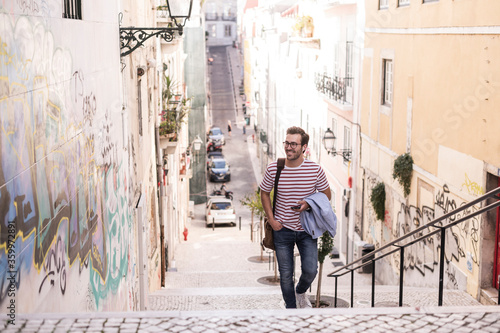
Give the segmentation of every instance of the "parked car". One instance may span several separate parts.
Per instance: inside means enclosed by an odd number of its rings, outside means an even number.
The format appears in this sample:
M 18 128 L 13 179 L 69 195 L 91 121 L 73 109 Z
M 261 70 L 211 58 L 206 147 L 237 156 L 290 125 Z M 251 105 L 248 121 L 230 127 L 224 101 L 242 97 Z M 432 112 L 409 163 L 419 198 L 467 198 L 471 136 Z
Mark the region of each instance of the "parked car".
M 207 171 L 209 168 L 209 166 L 212 160 L 216 158 L 224 158 L 224 157 L 221 151 L 211 151 L 207 153 Z
M 223 144 L 222 143 L 220 140 L 215 140 L 209 139 L 207 142 L 207 152 L 220 151 L 222 151 Z
M 224 224 L 229 223 L 236 226 L 236 217 L 235 210 L 233 206 L 232 200 L 221 196 L 216 196 L 214 197 L 209 197 L 206 207 L 206 213 L 205 218 L 207 227 L 213 224 Z
M 224 135 L 222 131 L 219 127 L 212 127 L 209 131 L 207 135 L 207 140 L 218 141 L 219 141 L 223 144 L 221 145 L 225 145 L 225 139 Z
M 215 158 L 209 163 L 208 170 L 209 178 L 211 182 L 215 182 L 220 181 L 224 182 L 232 180 L 231 179 L 230 166 L 224 158 Z

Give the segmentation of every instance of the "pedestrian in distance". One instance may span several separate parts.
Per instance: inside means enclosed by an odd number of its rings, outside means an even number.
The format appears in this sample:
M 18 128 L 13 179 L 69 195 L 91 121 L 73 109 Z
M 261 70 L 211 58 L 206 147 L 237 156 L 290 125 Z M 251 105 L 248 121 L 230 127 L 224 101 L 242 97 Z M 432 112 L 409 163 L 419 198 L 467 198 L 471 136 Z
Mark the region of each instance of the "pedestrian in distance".
M 299 308 L 312 307 L 306 292 L 316 277 L 318 268 L 318 258 L 317 239 L 308 234 L 301 225 L 300 213 L 311 208 L 305 198 L 317 192 L 323 192 L 330 201 L 331 199 L 331 191 L 324 170 L 315 162 L 305 159 L 304 154 L 308 144 L 309 136 L 302 128 L 294 126 L 287 129 L 284 145 L 286 156 L 285 164 L 278 181 L 277 195 L 275 201 L 275 215 L 273 212 L 270 193 L 273 189 L 277 170 L 277 161 L 272 162 L 268 165 L 260 186 L 261 192 L 261 201 L 267 218 L 273 229 L 274 243 L 280 276 L 280 285 L 286 308 Z M 298 283 L 294 286 L 294 249 L 296 245 L 300 254 L 301 268 L 301 273 Z
M 246 124 L 243 124 L 243 133 L 245 136 L 246 132 Z
M 232 127 L 231 126 L 231 122 L 232 121 L 228 120 L 228 134 L 231 138 L 231 133 Z

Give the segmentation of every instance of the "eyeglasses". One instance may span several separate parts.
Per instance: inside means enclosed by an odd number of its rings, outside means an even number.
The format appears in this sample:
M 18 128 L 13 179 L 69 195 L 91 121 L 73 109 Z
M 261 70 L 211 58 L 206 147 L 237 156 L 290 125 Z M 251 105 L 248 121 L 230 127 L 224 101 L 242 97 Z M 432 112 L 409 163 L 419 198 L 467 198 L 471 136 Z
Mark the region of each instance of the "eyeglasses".
M 294 149 L 299 145 L 301 144 L 294 142 L 290 142 L 287 141 L 283 142 L 283 143 L 286 149 L 287 145 L 288 146 L 292 148 L 293 149 Z

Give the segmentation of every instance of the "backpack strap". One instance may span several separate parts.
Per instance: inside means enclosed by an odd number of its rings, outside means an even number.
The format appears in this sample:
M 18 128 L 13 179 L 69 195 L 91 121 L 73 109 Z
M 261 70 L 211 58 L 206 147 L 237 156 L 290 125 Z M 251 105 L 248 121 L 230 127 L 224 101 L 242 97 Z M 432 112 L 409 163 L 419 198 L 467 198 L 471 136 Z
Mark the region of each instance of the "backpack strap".
M 273 202 L 273 215 L 274 217 L 275 209 L 275 204 L 277 195 L 278 187 L 278 183 L 281 172 L 283 169 L 285 165 L 285 158 L 279 158 L 277 161 L 277 169 L 275 177 L 274 187 Z

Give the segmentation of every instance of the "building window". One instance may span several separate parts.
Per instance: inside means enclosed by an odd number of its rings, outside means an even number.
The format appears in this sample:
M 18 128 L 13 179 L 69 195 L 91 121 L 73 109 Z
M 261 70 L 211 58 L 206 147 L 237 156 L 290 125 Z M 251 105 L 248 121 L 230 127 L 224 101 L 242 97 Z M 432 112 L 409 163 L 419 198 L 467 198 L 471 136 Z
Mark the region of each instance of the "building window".
M 331 205 L 333 210 L 335 214 L 337 214 L 336 209 L 336 193 L 332 188 L 331 190 Z
M 388 7 L 388 0 L 379 0 L 379 9 L 387 9 Z
M 338 42 L 337 42 L 334 47 L 334 71 L 333 76 L 340 76 L 340 66 L 339 62 L 340 54 L 340 47 Z
M 210 37 L 214 37 L 215 39 L 216 35 L 216 25 L 214 24 L 210 24 L 208 25 L 208 29 L 210 36 Z
M 232 36 L 231 29 L 231 25 L 225 25 L 225 31 L 224 36 L 226 37 L 230 37 Z
M 335 136 L 335 133 L 338 137 L 337 126 L 337 119 L 333 118 L 332 119 L 332 130 Z M 336 147 L 332 147 L 335 149 L 336 149 Z M 336 140 L 335 141 L 336 143 Z
M 351 89 L 353 85 L 352 81 L 353 75 L 353 42 L 347 42 L 346 45 L 346 86 L 351 87 Z
M 350 149 L 351 151 L 351 138 L 350 127 L 344 126 L 344 135 L 343 146 L 344 154 L 349 154 L 347 153 Z M 350 156 L 348 155 L 344 155 L 343 162 L 347 166 L 350 160 Z
M 343 149 L 346 150 L 350 149 L 351 143 L 351 139 L 350 128 L 346 126 L 344 126 L 344 142 Z
M 410 5 L 410 0 L 398 0 L 398 6 L 406 6 Z
M 393 86 L 393 64 L 392 60 L 387 59 L 383 59 L 383 87 L 382 104 L 390 106 L 392 104 Z
M 81 0 L 64 0 L 63 3 L 64 6 L 63 11 L 63 18 L 73 19 L 77 19 L 81 20 L 82 19 Z

